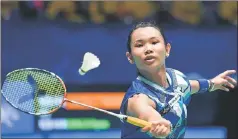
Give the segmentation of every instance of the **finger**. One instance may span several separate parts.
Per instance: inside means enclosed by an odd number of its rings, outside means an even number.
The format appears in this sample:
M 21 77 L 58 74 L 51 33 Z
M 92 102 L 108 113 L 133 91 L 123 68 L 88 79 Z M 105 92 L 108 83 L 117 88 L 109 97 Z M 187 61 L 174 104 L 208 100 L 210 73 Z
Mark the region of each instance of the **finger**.
M 150 131 L 151 130 L 155 130 L 158 125 L 159 125 L 159 121 L 153 121 L 155 122 L 150 122 L 152 123 Z
M 167 136 L 169 134 L 165 134 L 168 132 L 165 132 L 169 129 L 167 127 L 163 126 L 161 126 L 156 132 L 157 136 Z
M 227 87 L 234 88 L 234 84 L 233 86 L 228 80 L 224 79 L 222 81 L 222 86 Z
M 170 126 L 171 122 L 167 120 L 162 120 L 158 121 L 160 123 L 158 124 L 165 125 L 166 127 Z
M 162 135 L 167 135 L 166 132 L 167 134 L 167 130 L 170 130 L 166 127 L 165 126 L 161 132 Z
M 229 92 L 229 89 L 223 86 L 221 86 L 220 89 L 224 91 Z
M 151 128 L 151 126 L 146 126 L 142 128 L 141 131 L 142 132 L 148 132 Z
M 161 127 L 158 125 L 159 126 L 155 126 L 151 127 L 150 132 L 154 134 L 156 132 L 157 128 Z
M 228 70 L 224 72 L 223 71 L 222 75 L 225 76 L 236 73 L 236 70 Z
M 169 135 L 171 132 L 171 131 L 168 127 L 166 131 L 165 130 L 165 135 Z
M 234 79 L 228 76 L 226 76 L 225 79 L 226 79 L 233 84 L 237 85 L 235 84 L 237 84 L 237 81 Z
M 226 86 L 228 83 L 229 82 L 225 79 L 221 79 L 221 84 L 220 85 Z
M 162 132 L 164 128 L 167 128 L 163 125 L 159 126 L 157 126 L 155 130 L 153 131 L 157 133 L 155 134 L 161 135 L 161 131 Z
M 161 136 L 157 131 L 161 130 L 160 129 L 160 127 L 159 127 L 155 129 L 150 131 L 153 136 L 160 137 Z
M 228 83 L 224 86 L 227 87 L 234 88 L 234 85 L 229 82 L 226 82 Z
M 167 135 L 166 132 L 168 129 L 169 128 L 166 127 L 162 128 L 161 132 L 160 130 L 161 135 L 166 136 Z

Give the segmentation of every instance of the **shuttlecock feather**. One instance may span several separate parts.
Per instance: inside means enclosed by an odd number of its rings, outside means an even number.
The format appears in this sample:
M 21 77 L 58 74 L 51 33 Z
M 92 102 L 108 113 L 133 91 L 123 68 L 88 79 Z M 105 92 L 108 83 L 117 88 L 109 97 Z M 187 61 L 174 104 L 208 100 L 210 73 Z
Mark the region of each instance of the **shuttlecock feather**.
M 90 70 L 97 68 L 100 64 L 100 61 L 98 57 L 92 53 L 88 52 L 86 53 L 85 54 L 83 60 L 82 66 L 80 68 L 78 72 L 81 74 L 79 75 L 83 75 Z

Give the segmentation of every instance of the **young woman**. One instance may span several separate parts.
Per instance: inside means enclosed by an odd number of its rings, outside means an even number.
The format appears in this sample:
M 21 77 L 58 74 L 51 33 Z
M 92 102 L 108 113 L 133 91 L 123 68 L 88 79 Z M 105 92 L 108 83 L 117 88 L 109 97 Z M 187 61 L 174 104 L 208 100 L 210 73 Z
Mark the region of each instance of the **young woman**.
M 174 138 L 184 138 L 185 133 L 187 114 L 187 110 L 186 108 L 190 100 L 191 94 L 198 93 L 210 92 L 219 89 L 229 92 L 229 88 L 234 88 L 234 84 L 236 84 L 236 80 L 232 79 L 229 75 L 235 73 L 235 70 L 228 70 L 209 80 L 204 79 L 196 80 L 188 80 L 184 74 L 177 70 L 166 67 L 165 60 L 169 57 L 170 53 L 171 45 L 165 41 L 166 39 L 161 29 L 157 26 L 149 22 L 147 23 L 140 23 L 133 28 L 128 37 L 127 47 L 129 52 L 125 52 L 129 62 L 136 65 L 138 72 L 138 77 L 133 81 L 122 102 L 120 112 L 132 116 L 137 117 L 152 123 L 152 126 L 148 127 L 140 128 L 122 121 L 121 138 L 155 138 L 159 137 Z

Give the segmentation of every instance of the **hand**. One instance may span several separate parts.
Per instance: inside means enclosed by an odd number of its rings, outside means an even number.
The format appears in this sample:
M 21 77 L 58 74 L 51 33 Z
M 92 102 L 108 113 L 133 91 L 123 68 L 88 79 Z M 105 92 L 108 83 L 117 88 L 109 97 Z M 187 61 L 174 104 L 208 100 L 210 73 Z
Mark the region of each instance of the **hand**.
M 151 126 L 147 126 L 141 129 L 142 132 L 150 132 L 148 133 L 157 138 L 161 138 L 161 137 L 163 138 L 169 135 L 171 131 L 171 125 L 170 121 L 169 121 L 165 119 L 161 119 L 161 120 L 151 122 L 152 124 Z
M 209 91 L 214 91 L 219 89 L 222 90 L 227 91 L 228 93 L 229 89 L 230 88 L 234 88 L 237 83 L 238 82 L 234 79 L 228 76 L 237 72 L 234 70 L 228 70 L 218 75 L 212 79 L 210 80 L 213 84 L 214 82 L 214 87 Z

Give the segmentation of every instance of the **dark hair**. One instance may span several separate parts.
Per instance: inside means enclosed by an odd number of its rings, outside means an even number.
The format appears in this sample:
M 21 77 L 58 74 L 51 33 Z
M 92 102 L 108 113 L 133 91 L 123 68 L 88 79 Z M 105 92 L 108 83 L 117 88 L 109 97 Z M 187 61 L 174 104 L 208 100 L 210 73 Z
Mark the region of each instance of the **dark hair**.
M 131 45 L 131 36 L 134 31 L 139 28 L 152 27 L 158 30 L 159 32 L 160 30 L 160 32 L 163 37 L 165 45 L 167 44 L 167 40 L 162 29 L 154 22 L 139 22 L 141 23 L 136 24 L 132 29 L 129 34 L 127 42 L 127 48 L 128 52 L 131 52 L 131 48 L 130 43 Z

